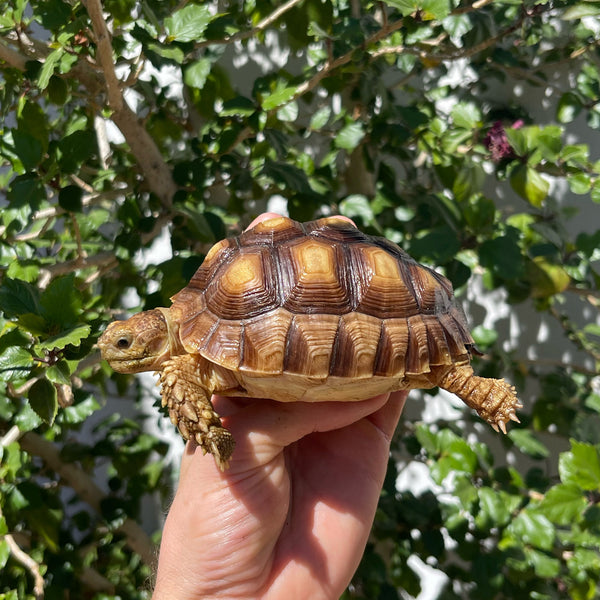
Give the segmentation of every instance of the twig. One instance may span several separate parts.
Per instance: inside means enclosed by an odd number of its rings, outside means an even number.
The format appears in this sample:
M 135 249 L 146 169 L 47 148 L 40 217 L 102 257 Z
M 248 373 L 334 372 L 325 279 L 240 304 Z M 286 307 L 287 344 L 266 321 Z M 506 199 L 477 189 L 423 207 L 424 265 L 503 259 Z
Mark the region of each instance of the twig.
M 103 169 L 107 170 L 110 161 L 111 153 L 110 142 L 109 144 L 106 128 L 106 124 L 104 120 L 100 115 L 96 114 L 93 121 L 98 148 L 100 163 Z
M 312 90 L 328 75 L 333 71 L 351 61 L 356 49 L 356 48 L 333 60 L 327 60 L 323 65 L 322 69 L 306 82 L 297 87 L 296 92 L 288 102 L 289 103 Z M 404 23 L 402 18 L 390 24 L 387 24 L 365 41 L 362 45 L 365 48 L 381 40 L 402 27 Z
M 106 496 L 88 474 L 73 463 L 66 463 L 61 459 L 59 450 L 53 444 L 34 432 L 25 432 L 21 438 L 21 447 L 28 453 L 39 457 L 75 491 L 77 495 L 99 514 L 101 514 L 101 502 Z M 130 519 L 126 519 L 117 529 L 124 535 L 128 546 L 139 555 L 146 564 L 153 565 L 155 561 L 154 545 L 150 539 L 137 523 Z
M 5 447 L 18 440 L 21 434 L 21 432 L 17 426 L 13 425 L 9 430 L 0 440 L 0 447 L 4 448 Z
M 477 0 L 477 1 L 467 6 L 460 6 L 451 11 L 451 15 L 458 15 L 467 13 L 475 11 L 480 9 L 489 4 L 493 4 L 494 0 Z
M 118 264 L 114 252 L 109 251 L 105 251 L 92 256 L 83 257 L 79 256 L 75 259 L 61 263 L 57 263 L 47 266 L 42 270 L 49 273 L 51 277 L 55 277 L 59 275 L 67 274 L 79 269 L 107 267 L 107 265 Z
M 83 1 L 92 22 L 98 52 L 97 59 L 103 71 L 105 81 L 109 104 L 114 111 L 122 111 L 124 104 L 123 96 L 120 87 L 119 81 L 116 74 L 112 57 L 112 51 L 111 36 L 109 32 L 104 19 L 100 0 L 88 0 Z
M 28 59 L 19 52 L 9 47 L 3 39 L 0 39 L 0 60 L 17 69 L 21 71 L 25 71 L 26 65 Z
M 196 48 L 199 48 L 214 45 L 230 44 L 237 41 L 241 41 L 249 38 L 262 31 L 272 24 L 286 12 L 302 1 L 303 0 L 289 0 L 283 4 L 260 21 L 251 29 L 234 34 L 218 40 L 208 40 L 196 43 Z
M 2 536 L 9 548 L 11 555 L 28 570 L 34 581 L 33 595 L 38 600 L 42 600 L 44 597 L 44 579 L 40 571 L 40 565 L 24 551 L 21 548 L 17 543 L 12 535 L 7 533 Z M 0 510 L 0 518 L 2 515 L 1 508 Z
M 113 111 L 112 119 L 123 134 L 145 177 L 150 188 L 159 199 L 165 209 L 170 209 L 173 197 L 178 189 L 172 178 L 171 172 L 154 140 L 138 120 L 136 114 L 132 111 L 124 100 L 119 81 L 115 73 L 110 36 L 103 15 L 100 0 L 85 0 L 84 4 L 90 17 L 97 44 L 97 59 L 103 71 L 109 105 Z

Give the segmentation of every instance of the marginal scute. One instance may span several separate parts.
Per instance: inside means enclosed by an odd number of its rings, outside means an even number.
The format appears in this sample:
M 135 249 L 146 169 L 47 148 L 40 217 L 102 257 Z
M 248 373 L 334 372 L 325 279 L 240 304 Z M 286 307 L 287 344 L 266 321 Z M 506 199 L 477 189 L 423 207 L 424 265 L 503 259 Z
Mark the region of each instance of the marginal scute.
M 430 366 L 448 365 L 452 364 L 453 360 L 449 348 L 444 330 L 436 316 L 432 315 L 423 315 L 422 317 L 427 331 L 428 351 L 429 362 Z
M 408 336 L 405 374 L 410 375 L 415 375 L 430 372 L 429 352 L 427 329 L 424 321 L 422 315 L 416 315 L 408 318 Z
M 219 321 L 218 317 L 208 310 L 205 310 L 199 313 L 194 314 L 180 324 L 180 338 L 187 352 L 192 353 L 199 353 L 211 336 Z
M 212 361 L 217 362 L 228 369 L 235 370 L 239 369 L 241 358 L 241 352 L 244 329 L 243 322 L 238 320 L 219 320 L 218 325 L 214 327 L 211 334 L 205 342 L 200 350 L 202 355 Z
M 329 371 L 334 342 L 339 324 L 339 317 L 334 315 L 324 315 L 298 314 L 293 317 L 288 333 L 287 346 L 284 365 L 284 370 L 289 373 L 306 375 L 312 377 L 325 379 L 329 375 Z
M 393 318 L 382 321 L 382 329 L 376 353 L 376 358 L 374 366 L 374 375 L 388 377 L 401 377 L 405 374 L 406 360 L 406 355 L 408 348 L 408 322 L 406 318 Z
M 283 370 L 286 348 L 287 337 L 292 316 L 287 310 L 280 308 L 271 313 L 268 319 L 259 317 L 245 323 L 243 341 L 243 357 L 239 369 L 268 374 L 280 374 Z
M 372 377 L 378 342 L 381 334 L 381 320 L 371 316 L 355 312 L 346 314 L 341 317 L 334 348 L 334 355 L 331 363 L 330 374 L 334 376 L 356 378 Z
M 188 286 L 172 297 L 173 304 L 169 309 L 172 321 L 177 323 L 181 323 L 187 320 L 205 310 L 206 304 L 204 295 L 193 289 Z

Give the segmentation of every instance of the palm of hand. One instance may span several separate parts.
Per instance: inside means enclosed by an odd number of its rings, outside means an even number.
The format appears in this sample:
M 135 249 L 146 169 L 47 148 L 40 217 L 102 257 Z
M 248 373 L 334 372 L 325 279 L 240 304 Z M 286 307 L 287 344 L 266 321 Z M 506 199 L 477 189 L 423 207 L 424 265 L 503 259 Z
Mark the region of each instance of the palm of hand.
M 202 456 L 193 445 L 188 445 L 182 464 L 180 483 L 164 531 L 154 600 L 216 598 L 338 598 L 354 573 L 364 549 L 375 511 L 387 464 L 390 439 L 398 420 L 406 393 L 401 392 L 364 401 L 352 403 L 287 404 L 264 400 L 256 401 L 221 398 L 217 409 L 236 438 L 237 446 L 228 473 L 220 473 L 210 458 Z

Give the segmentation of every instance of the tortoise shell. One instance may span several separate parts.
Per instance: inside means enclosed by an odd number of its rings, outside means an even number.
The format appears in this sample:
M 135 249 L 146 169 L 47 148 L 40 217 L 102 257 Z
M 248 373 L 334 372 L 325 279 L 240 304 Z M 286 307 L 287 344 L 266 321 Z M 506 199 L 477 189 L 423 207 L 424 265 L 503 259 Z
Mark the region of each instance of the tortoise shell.
M 418 263 L 395 244 L 383 238 L 366 235 L 349 222 L 339 218 L 325 218 L 302 224 L 284 217 L 265 220 L 238 237 L 226 239 L 213 246 L 187 287 L 174 296 L 171 313 L 179 325 L 180 340 L 187 354 L 198 354 L 228 370 L 246 372 L 255 376 L 269 376 L 286 373 L 324 379 L 330 376 L 353 378 L 398 377 L 426 374 L 435 366 L 468 364 L 473 343 L 464 314 L 454 299 L 452 285 L 445 277 Z

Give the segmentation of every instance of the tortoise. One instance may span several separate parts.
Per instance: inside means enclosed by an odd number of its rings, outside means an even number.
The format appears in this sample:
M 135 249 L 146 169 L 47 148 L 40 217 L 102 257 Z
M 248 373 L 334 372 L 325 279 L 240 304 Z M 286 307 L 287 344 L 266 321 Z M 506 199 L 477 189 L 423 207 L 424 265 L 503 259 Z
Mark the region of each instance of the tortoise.
M 349 221 L 335 216 L 302 223 L 280 216 L 264 220 L 237 237 L 222 240 L 213 246 L 187 286 L 171 298 L 172 306 L 141 312 L 124 321 L 111 322 L 98 341 L 103 356 L 115 371 L 129 373 L 156 370 L 160 377 L 162 403 L 185 440 L 194 439 L 204 451 L 213 454 L 219 469 L 226 470 L 235 443 L 211 404 L 211 394 L 274 399 L 278 401 L 360 401 L 392 390 L 439 387 L 457 395 L 498 431 L 506 432 L 506 422 L 517 420 L 516 409 L 521 408 L 514 388 L 503 380 L 476 376 L 469 362 L 476 351 L 464 314 L 453 294 L 452 285 L 445 277 L 413 260 L 402 248 L 384 238 L 368 236 Z

